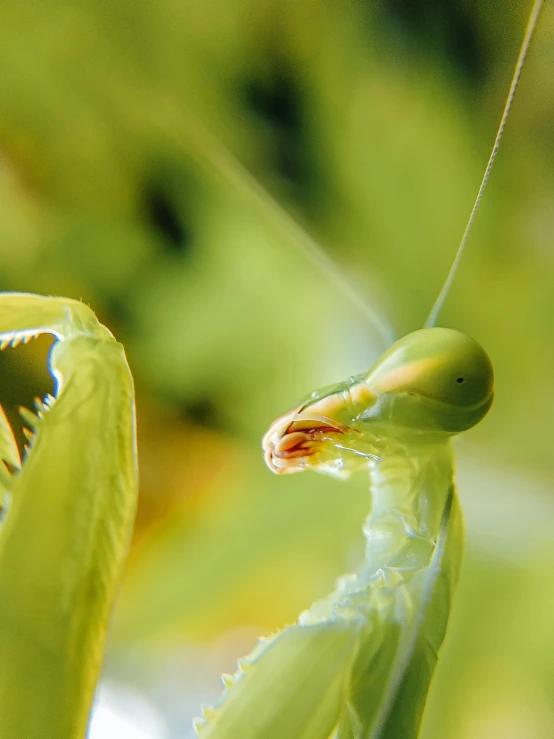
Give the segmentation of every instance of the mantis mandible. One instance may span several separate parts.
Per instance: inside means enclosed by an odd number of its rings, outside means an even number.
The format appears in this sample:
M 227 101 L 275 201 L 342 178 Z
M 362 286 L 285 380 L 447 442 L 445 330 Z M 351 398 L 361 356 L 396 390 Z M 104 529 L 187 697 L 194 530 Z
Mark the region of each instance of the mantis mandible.
M 493 396 L 493 369 L 487 354 L 475 341 L 457 330 L 435 327 L 464 251 L 500 142 L 525 59 L 543 2 L 535 0 L 498 131 L 479 191 L 451 269 L 425 326 L 394 343 L 370 371 L 311 394 L 306 401 L 274 422 L 262 441 L 266 461 L 273 473 L 286 474 L 311 469 L 342 477 L 361 467 L 370 470 L 371 511 L 362 528 L 366 543 L 365 559 L 356 572 L 340 578 L 334 591 L 301 614 L 297 623 L 261 642 L 247 658 L 239 660 L 237 673 L 222 678 L 225 689 L 216 707 L 206 707 L 194 726 L 204 739 L 412 739 L 418 735 L 428 689 L 446 629 L 462 553 L 463 527 L 453 479 L 454 467 L 450 439 L 480 422 L 491 407 Z

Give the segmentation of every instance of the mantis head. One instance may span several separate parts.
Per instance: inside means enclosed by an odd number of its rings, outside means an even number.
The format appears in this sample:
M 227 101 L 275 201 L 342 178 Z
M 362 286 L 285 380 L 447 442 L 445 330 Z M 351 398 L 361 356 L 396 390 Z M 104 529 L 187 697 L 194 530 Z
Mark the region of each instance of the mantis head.
M 456 330 L 444 328 L 428 328 L 413 332 L 402 338 L 388 349 L 364 379 L 379 396 L 380 401 L 376 416 L 399 427 L 411 429 L 417 432 L 446 432 L 450 434 L 460 433 L 477 424 L 488 412 L 493 400 L 493 369 L 489 358 L 480 345 L 470 337 Z
M 462 432 L 477 424 L 488 412 L 493 400 L 493 369 L 487 354 L 475 340 L 456 330 L 443 328 L 427 328 L 410 333 L 392 345 L 367 374 L 352 377 L 346 383 L 314 393 L 305 403 L 273 423 L 263 441 L 267 465 L 276 473 L 286 473 L 311 468 L 342 475 L 363 464 L 369 459 L 378 459 L 384 440 L 393 438 L 416 437 L 423 441 Z

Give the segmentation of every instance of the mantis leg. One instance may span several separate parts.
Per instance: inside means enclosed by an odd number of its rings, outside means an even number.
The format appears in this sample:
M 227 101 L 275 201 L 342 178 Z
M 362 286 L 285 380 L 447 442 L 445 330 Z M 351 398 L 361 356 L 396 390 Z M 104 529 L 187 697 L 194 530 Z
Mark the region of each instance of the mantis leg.
M 49 355 L 49 370 L 56 382 L 55 397 L 38 404 L 36 415 L 23 411 L 26 424 L 31 427 L 30 444 L 20 469 L 11 431 L 4 416 L 0 421 L 0 453 L 13 473 L 4 475 L 9 504 L 0 535 L 0 732 L 3 739 L 81 739 L 85 735 L 115 593 L 128 548 L 137 498 L 134 395 L 133 384 L 123 348 L 85 305 L 73 300 L 16 293 L 0 295 L 0 340 L 4 345 L 46 332 L 57 338 Z

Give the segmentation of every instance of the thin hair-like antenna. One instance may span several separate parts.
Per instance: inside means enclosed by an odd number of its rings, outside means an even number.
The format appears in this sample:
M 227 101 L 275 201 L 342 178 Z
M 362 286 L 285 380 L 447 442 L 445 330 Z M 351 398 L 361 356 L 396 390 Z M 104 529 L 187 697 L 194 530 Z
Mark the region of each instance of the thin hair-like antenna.
M 396 338 L 390 325 L 364 298 L 353 283 L 335 261 L 299 223 L 279 201 L 274 198 L 237 158 L 234 154 L 188 111 L 185 119 L 176 109 L 165 106 L 164 112 L 164 131 L 197 162 L 202 166 L 216 172 L 236 190 L 247 196 L 274 228 L 288 239 L 292 246 L 308 259 L 368 321 L 382 340 L 384 347 L 390 346 Z M 186 130 L 187 135 L 183 137 L 180 132 Z M 172 121 L 172 125 L 168 126 L 166 121 Z
M 426 329 L 434 326 L 452 285 L 465 250 L 467 241 L 487 183 L 500 143 L 514 98 L 524 64 L 543 4 L 545 0 L 535 0 L 527 25 L 524 37 L 514 71 L 509 91 L 494 143 L 484 174 L 477 196 L 459 246 L 445 281 L 425 324 Z

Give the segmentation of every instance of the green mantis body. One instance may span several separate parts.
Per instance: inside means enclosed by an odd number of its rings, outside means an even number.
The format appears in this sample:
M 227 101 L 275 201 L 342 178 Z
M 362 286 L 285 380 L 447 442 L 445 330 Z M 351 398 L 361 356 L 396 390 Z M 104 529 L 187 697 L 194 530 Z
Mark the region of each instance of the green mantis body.
M 297 623 L 263 643 L 241 664 L 238 674 L 226 680 L 226 690 L 218 707 L 205 711 L 205 721 L 196 722 L 203 738 L 282 739 L 361 739 L 417 736 L 426 694 L 446 628 L 453 588 L 457 579 L 462 543 L 462 524 L 454 487 L 450 437 L 476 424 L 487 413 L 493 399 L 493 372 L 489 359 L 476 342 L 455 330 L 432 328 L 412 333 L 392 346 L 368 374 L 357 376 L 338 386 L 315 393 L 297 409 L 274 422 L 263 442 L 268 464 L 276 473 L 290 473 L 310 468 L 342 476 L 361 466 L 370 468 L 371 510 L 362 530 L 367 541 L 365 560 L 356 573 L 340 578 L 335 591 L 302 614 Z
M 85 735 L 90 708 L 101 665 L 105 639 L 115 593 L 128 547 L 136 502 L 137 480 L 133 383 L 122 348 L 86 305 L 73 300 L 22 294 L 0 295 L 0 342 L 13 344 L 44 332 L 56 337 L 49 359 L 49 368 L 57 383 L 56 398 L 37 403 L 38 416 L 22 410 L 26 425 L 35 433 L 21 467 L 12 432 L 4 416 L 1 420 L 1 454 L 13 474 L 3 471 L 2 480 L 8 509 L 0 534 L 0 738 L 5 739 L 80 739 Z
M 450 437 L 474 426 L 487 414 L 493 399 L 493 370 L 487 355 L 475 341 L 454 330 L 433 328 L 457 270 L 498 149 L 543 2 L 534 1 L 501 120 L 485 173 L 453 264 L 424 328 L 396 342 L 367 374 L 354 377 L 338 386 L 315 393 L 297 409 L 277 420 L 263 439 L 266 462 L 278 475 L 311 468 L 340 476 L 366 464 L 370 475 L 371 511 L 362 529 L 367 542 L 365 559 L 358 571 L 339 580 L 335 591 L 302 614 L 297 623 L 259 646 L 242 662 L 236 675 L 223 678 L 226 688 L 216 708 L 208 708 L 194 724 L 205 739 L 415 739 L 419 731 L 426 695 L 445 633 L 462 550 L 462 523 L 454 486 Z

